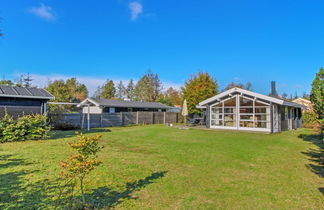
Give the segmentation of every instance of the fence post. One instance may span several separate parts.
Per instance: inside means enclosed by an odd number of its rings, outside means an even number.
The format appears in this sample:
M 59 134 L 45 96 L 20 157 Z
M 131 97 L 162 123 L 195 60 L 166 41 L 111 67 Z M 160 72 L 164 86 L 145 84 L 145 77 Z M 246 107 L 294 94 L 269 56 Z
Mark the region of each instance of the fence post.
M 124 125 L 124 116 L 123 112 L 119 112 L 121 113 L 122 125 L 123 127 Z
M 166 112 L 162 112 L 164 113 L 164 115 L 163 118 L 164 116 L 163 120 L 163 124 L 166 124 Z
M 103 127 L 102 120 L 102 112 L 100 115 L 100 127 Z
M 139 124 L 139 112 L 137 110 L 136 115 L 136 124 Z
M 154 112 L 152 112 L 152 124 L 155 124 L 154 120 L 155 122 L 154 117 Z

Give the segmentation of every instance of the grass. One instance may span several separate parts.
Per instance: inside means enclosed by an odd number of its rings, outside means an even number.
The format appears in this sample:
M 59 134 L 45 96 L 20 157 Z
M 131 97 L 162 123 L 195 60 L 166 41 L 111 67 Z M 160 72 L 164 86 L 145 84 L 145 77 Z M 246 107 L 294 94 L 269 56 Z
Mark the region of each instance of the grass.
M 226 131 L 196 130 L 183 130 L 157 125 L 120 128 L 112 128 L 110 132 L 100 129 L 88 134 L 101 133 L 103 137 L 102 143 L 105 147 L 100 153 L 99 158 L 104 163 L 86 180 L 87 192 L 87 199 L 99 208 L 135 209 L 252 209 L 324 209 L 324 173 L 323 166 L 319 161 L 324 149 L 321 140 L 309 130 L 303 129 L 275 134 L 257 134 Z M 59 172 L 59 161 L 65 159 L 72 152 L 66 144 L 75 138 L 73 132 L 55 132 L 50 140 L 7 143 L 0 145 L 0 209 L 32 209 L 53 208 L 56 195 L 56 179 Z

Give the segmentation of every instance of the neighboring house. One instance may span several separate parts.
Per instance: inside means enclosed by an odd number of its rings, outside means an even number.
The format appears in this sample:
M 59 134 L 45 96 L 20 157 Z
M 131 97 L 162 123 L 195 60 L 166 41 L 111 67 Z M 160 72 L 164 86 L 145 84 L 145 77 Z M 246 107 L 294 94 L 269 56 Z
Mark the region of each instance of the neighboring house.
M 83 101 L 77 105 L 78 107 L 83 108 L 83 113 L 88 113 L 89 109 L 91 114 L 111 113 L 124 112 L 135 112 L 139 111 L 160 112 L 165 112 L 170 109 L 173 108 L 166 105 L 156 102 L 144 102 L 136 101 L 122 100 L 118 100 L 98 99 L 88 98 Z
M 206 108 L 206 125 L 208 128 L 223 129 L 240 130 L 259 131 L 272 133 L 299 128 L 302 126 L 302 113 L 301 109 L 307 108 L 302 105 L 277 98 L 260 94 L 239 88 L 233 88 L 201 102 L 197 107 L 202 108 Z
M 54 99 L 54 96 L 44 89 L 37 88 L 31 87 L 30 88 L 13 86 L 0 85 L 0 117 L 4 116 L 5 110 L 10 115 L 14 117 L 31 114 L 43 114 L 46 110 L 46 104 L 49 100 Z
M 313 109 L 313 105 L 311 101 L 303 98 L 296 98 L 298 99 L 294 99 L 292 102 L 303 105 L 303 106 L 307 107 L 306 110 L 307 111 L 309 111 Z

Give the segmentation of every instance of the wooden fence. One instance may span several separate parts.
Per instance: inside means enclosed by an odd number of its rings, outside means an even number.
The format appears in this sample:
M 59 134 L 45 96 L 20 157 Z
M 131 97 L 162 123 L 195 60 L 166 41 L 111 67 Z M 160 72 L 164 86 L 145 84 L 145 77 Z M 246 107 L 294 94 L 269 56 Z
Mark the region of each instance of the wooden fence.
M 90 114 L 90 127 L 92 128 L 101 127 L 122 126 L 136 124 L 158 124 L 173 123 L 177 123 L 182 122 L 182 118 L 179 113 L 167 112 L 122 112 L 118 113 L 110 113 L 94 114 Z M 72 125 L 76 127 L 86 128 L 88 123 L 87 114 L 77 113 L 70 113 L 66 114 L 62 114 L 57 116 L 53 115 L 49 116 L 53 119 L 57 121 L 52 123 L 67 123 Z

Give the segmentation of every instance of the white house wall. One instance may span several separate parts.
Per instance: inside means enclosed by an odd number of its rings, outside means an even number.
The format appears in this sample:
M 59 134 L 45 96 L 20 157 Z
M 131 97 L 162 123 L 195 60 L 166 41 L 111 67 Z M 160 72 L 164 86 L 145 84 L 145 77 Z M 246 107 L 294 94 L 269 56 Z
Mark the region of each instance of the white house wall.
M 90 109 L 90 114 L 101 114 L 103 110 L 102 109 L 102 108 L 95 106 L 91 106 L 89 107 Z M 83 113 L 86 114 L 88 113 L 88 107 L 83 107 Z

